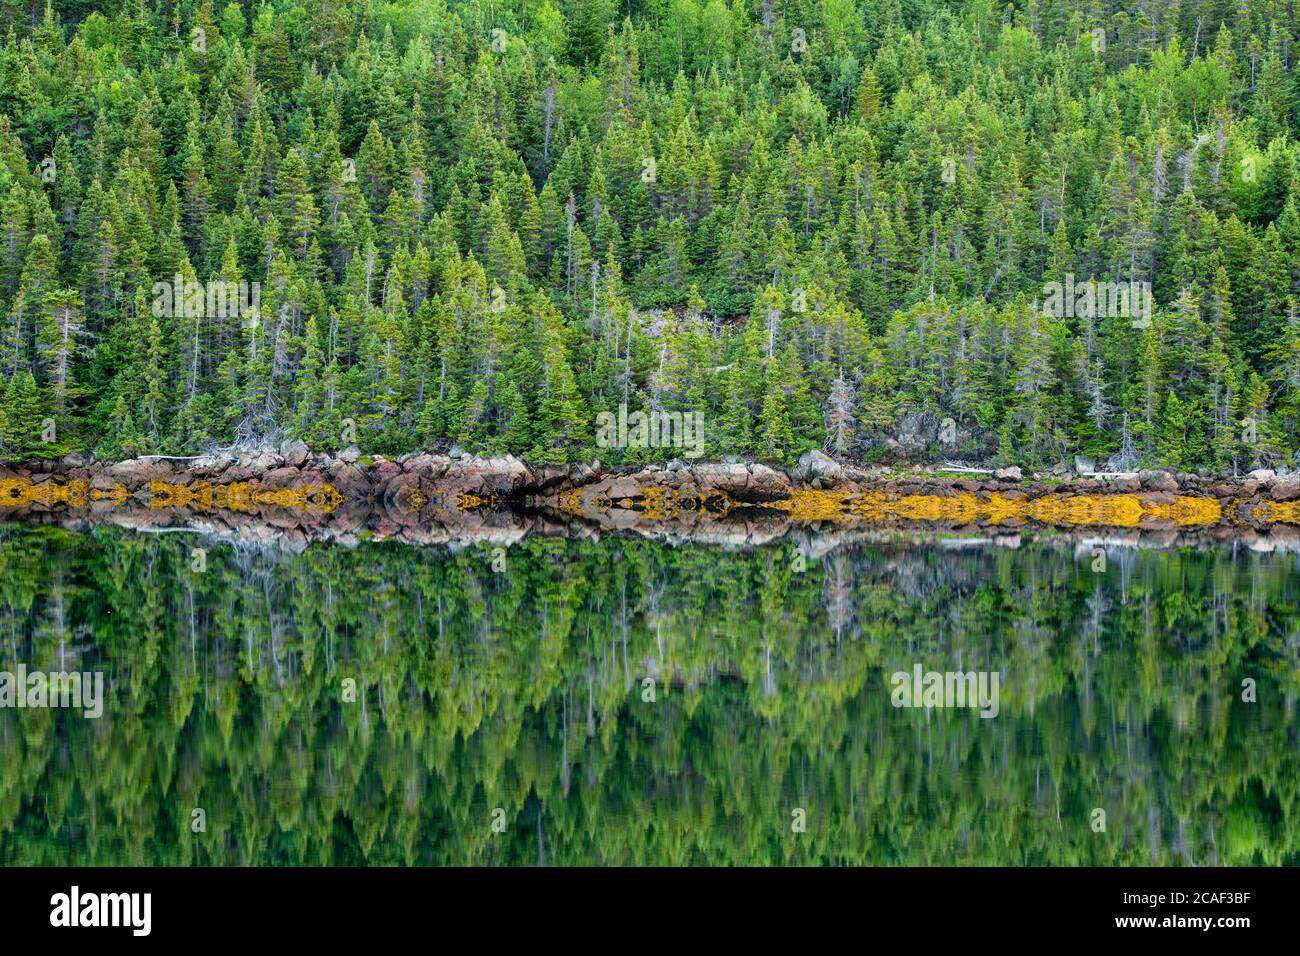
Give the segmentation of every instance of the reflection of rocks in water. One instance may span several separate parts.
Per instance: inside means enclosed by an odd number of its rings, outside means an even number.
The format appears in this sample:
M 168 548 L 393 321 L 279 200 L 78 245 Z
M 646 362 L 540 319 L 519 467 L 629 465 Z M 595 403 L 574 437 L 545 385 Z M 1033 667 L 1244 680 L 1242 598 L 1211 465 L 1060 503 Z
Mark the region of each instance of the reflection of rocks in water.
M 1025 527 L 1011 531 L 924 521 L 834 522 L 799 522 L 782 513 L 745 508 L 714 516 L 703 510 L 688 510 L 670 517 L 650 517 L 632 508 L 618 508 L 603 512 L 572 513 L 546 508 L 518 508 L 485 499 L 468 501 L 441 495 L 419 501 L 419 509 L 403 507 L 403 499 L 348 500 L 330 511 L 302 512 L 263 503 L 244 511 L 195 510 L 189 507 L 157 506 L 129 502 L 109 508 L 74 509 L 38 507 L 0 510 L 0 518 L 86 530 L 105 524 L 149 532 L 194 531 L 220 538 L 299 550 L 314 542 L 354 546 L 363 539 L 394 540 L 416 545 L 508 546 L 529 537 L 596 539 L 607 536 L 643 538 L 676 546 L 690 544 L 740 550 L 790 544 L 800 546 L 805 557 L 814 561 L 856 542 L 887 540 L 937 541 L 951 562 L 970 552 L 1014 550 L 1023 540 L 1056 539 L 1072 541 L 1077 549 L 1104 550 L 1110 561 L 1132 549 L 1166 549 L 1228 545 L 1262 553 L 1300 550 L 1300 529 L 1282 523 L 1259 529 L 1249 527 L 1175 528 L 1117 530 Z M 918 579 L 930 572 L 917 568 Z
M 924 529 L 945 534 L 953 548 L 1011 547 L 1036 529 L 1093 530 L 1144 547 L 1171 547 L 1232 540 L 1258 551 L 1293 548 L 1300 517 L 1300 487 L 1292 476 L 1262 474 L 1236 482 L 1154 472 L 1068 479 L 1060 482 L 1022 481 L 1014 469 L 981 478 L 893 475 L 840 463 L 810 452 L 795 469 L 775 469 L 756 463 L 684 464 L 604 471 L 598 464 L 529 466 L 511 456 L 486 459 L 423 454 L 364 459 L 354 449 L 337 457 L 311 454 L 298 442 L 279 450 L 181 459 L 152 458 L 105 464 L 77 455 L 27 468 L 0 469 L 0 517 L 84 526 L 103 522 L 152 531 L 192 526 L 212 534 L 299 547 L 316 540 L 353 544 L 364 536 L 423 544 L 509 544 L 531 535 L 578 536 L 623 535 L 744 549 L 793 540 L 807 541 L 812 557 L 867 529 Z

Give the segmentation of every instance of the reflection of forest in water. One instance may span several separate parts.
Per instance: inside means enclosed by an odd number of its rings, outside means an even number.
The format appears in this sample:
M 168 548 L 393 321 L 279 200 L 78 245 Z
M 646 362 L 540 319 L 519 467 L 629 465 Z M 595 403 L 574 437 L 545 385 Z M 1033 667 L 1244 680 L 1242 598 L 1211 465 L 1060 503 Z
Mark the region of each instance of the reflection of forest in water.
M 529 539 L 506 551 L 501 574 L 489 548 L 424 549 L 386 543 L 251 552 L 189 536 L 2 526 L 0 539 L 0 668 L 104 669 L 110 690 L 100 721 L 56 710 L 0 710 L 0 864 L 643 863 L 982 863 L 1127 864 L 1300 863 L 1300 742 L 1293 708 L 1300 683 L 1300 556 L 1228 550 L 1112 551 L 1103 573 L 1093 573 L 1093 555 L 1064 542 L 966 548 L 910 543 L 858 544 L 801 565 L 791 545 L 742 552 L 632 540 Z M 971 711 L 893 709 L 887 676 L 917 663 L 931 670 L 1001 669 L 1001 715 L 982 721 Z M 1258 703 L 1240 701 L 1244 677 L 1258 680 Z M 1088 827 L 1093 807 L 1107 810 L 1106 833 Z M 356 704 L 341 701 L 346 678 L 362 688 Z M 791 832 L 792 809 L 807 810 L 806 832 Z M 207 832 L 190 832 L 194 807 L 205 809 Z M 192 547 L 207 547 L 205 570 L 192 571 Z M 505 810 L 506 832 L 492 833 L 493 808 Z M 644 701 L 646 676 L 657 678 L 656 700 Z

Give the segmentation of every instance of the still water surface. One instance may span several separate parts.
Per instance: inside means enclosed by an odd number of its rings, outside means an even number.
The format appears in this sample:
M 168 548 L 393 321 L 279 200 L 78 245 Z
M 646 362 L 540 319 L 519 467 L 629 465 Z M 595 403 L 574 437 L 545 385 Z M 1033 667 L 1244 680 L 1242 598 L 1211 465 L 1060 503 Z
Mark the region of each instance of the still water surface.
M 106 526 L 92 532 L 0 524 L 0 669 L 103 671 L 106 685 L 103 717 L 63 709 L 0 708 L 0 864 L 1142 864 L 1300 864 L 1300 745 L 1295 706 L 1300 684 L 1300 555 L 1232 547 L 1094 551 L 1066 537 L 1022 540 L 1019 547 L 887 533 L 803 559 L 791 543 L 746 550 L 630 539 L 529 539 L 507 549 L 414 547 L 396 542 L 250 549 L 187 533 L 145 534 Z M 922 670 L 998 672 L 998 715 L 982 719 L 975 709 L 894 707 L 891 674 Z

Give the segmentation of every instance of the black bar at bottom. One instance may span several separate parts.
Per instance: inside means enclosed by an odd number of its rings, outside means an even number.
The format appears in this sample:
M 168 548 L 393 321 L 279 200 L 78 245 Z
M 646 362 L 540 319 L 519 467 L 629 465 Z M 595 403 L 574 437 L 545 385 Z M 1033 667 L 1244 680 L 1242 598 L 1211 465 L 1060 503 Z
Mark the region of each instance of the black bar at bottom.
M 656 937 L 687 918 L 705 935 L 761 936 L 776 926 L 868 934 L 870 938 L 973 942 L 994 931 L 1000 939 L 1037 938 L 1046 930 L 1062 941 L 1101 937 L 1155 940 L 1196 936 L 1226 944 L 1261 930 L 1278 934 L 1294 927 L 1300 872 L 1294 869 L 928 869 L 774 870 L 668 869 L 611 870 L 447 869 L 8 869 L 0 871 L 0 918 L 7 943 L 33 935 L 165 942 L 284 941 L 336 945 L 455 925 L 499 944 L 504 936 L 531 943 L 580 938 L 598 923 Z

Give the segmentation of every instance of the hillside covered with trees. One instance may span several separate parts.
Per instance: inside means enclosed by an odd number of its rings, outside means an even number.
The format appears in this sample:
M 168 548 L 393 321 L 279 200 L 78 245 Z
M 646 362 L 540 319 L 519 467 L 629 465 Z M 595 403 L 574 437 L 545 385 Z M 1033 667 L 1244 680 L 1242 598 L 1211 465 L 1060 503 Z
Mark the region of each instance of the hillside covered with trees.
M 873 461 L 920 435 L 918 454 L 1044 467 L 1080 454 L 1125 468 L 1142 464 L 1218 470 L 1293 464 L 1300 439 L 1300 99 L 1296 5 L 1278 0 L 600 0 L 188 2 L 2 0 L 0 13 L 0 456 L 10 459 L 88 449 L 108 458 L 302 437 L 312 445 L 389 453 L 460 446 L 543 461 L 664 459 L 672 449 L 597 449 L 595 416 L 619 408 L 703 413 L 709 457 L 734 454 L 787 462 L 811 447 Z M 1056 315 L 1041 306 L 1046 282 L 1151 283 L 1154 315 Z M 244 290 L 233 308 L 212 308 L 214 283 Z M 951 448 L 927 436 L 951 418 Z

